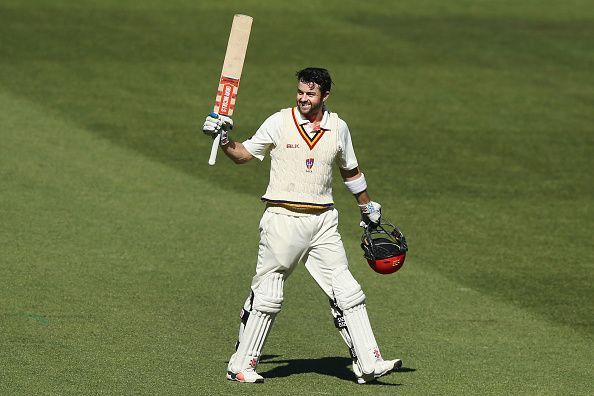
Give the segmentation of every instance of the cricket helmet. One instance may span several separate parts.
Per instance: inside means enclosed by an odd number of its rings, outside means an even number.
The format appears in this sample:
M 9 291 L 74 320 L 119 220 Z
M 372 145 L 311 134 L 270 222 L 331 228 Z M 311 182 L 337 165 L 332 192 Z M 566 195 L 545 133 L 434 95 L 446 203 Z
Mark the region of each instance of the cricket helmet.
M 366 258 L 369 265 L 375 272 L 382 274 L 390 274 L 396 272 L 403 266 L 408 248 L 405 237 L 399 228 L 388 222 L 384 222 L 376 226 L 368 226 L 364 228 L 361 242 L 361 246 L 364 252 L 364 257 Z

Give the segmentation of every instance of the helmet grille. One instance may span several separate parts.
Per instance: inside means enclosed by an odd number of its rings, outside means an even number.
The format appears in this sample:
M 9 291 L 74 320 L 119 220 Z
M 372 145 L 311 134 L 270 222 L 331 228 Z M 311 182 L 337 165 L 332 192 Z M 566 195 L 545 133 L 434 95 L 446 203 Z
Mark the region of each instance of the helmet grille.
M 386 238 L 376 238 L 373 243 L 372 252 L 375 259 L 383 259 L 387 258 L 392 257 L 399 254 L 401 250 L 399 246 L 391 240 Z

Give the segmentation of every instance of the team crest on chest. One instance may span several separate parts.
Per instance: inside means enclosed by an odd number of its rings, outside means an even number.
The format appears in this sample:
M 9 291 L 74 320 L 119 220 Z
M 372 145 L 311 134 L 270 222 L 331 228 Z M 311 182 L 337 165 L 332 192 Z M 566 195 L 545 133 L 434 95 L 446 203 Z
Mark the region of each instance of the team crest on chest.
M 308 172 L 312 172 L 312 168 L 314 164 L 314 158 L 309 158 L 305 160 L 306 167 L 306 171 Z

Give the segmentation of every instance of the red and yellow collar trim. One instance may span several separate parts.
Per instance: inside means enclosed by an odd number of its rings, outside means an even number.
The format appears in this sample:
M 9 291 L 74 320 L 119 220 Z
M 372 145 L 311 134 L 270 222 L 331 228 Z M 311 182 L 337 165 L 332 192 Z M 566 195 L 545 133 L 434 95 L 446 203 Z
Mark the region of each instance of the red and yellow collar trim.
M 311 151 L 322 137 L 324 135 L 325 129 L 321 129 L 314 133 L 312 137 L 306 132 L 302 124 L 299 123 L 295 114 L 296 108 L 292 108 L 292 117 L 295 125 L 299 133 L 310 149 Z

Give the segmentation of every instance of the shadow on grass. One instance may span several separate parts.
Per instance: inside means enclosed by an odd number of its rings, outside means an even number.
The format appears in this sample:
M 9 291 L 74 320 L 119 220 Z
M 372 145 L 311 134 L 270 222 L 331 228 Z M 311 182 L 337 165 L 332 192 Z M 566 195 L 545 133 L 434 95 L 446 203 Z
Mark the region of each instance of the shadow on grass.
M 267 371 L 260 371 L 260 374 L 266 378 L 276 378 L 287 377 L 293 375 L 309 373 L 315 373 L 330 376 L 351 382 L 355 382 L 355 375 L 349 367 L 352 363 L 351 358 L 339 357 L 329 357 L 306 359 L 278 359 L 281 355 L 263 355 L 260 360 L 260 365 L 263 366 L 271 364 L 279 365 Z M 386 383 L 378 380 L 368 384 L 371 385 L 401 386 L 401 384 Z M 402 367 L 397 373 L 416 371 L 415 369 Z

